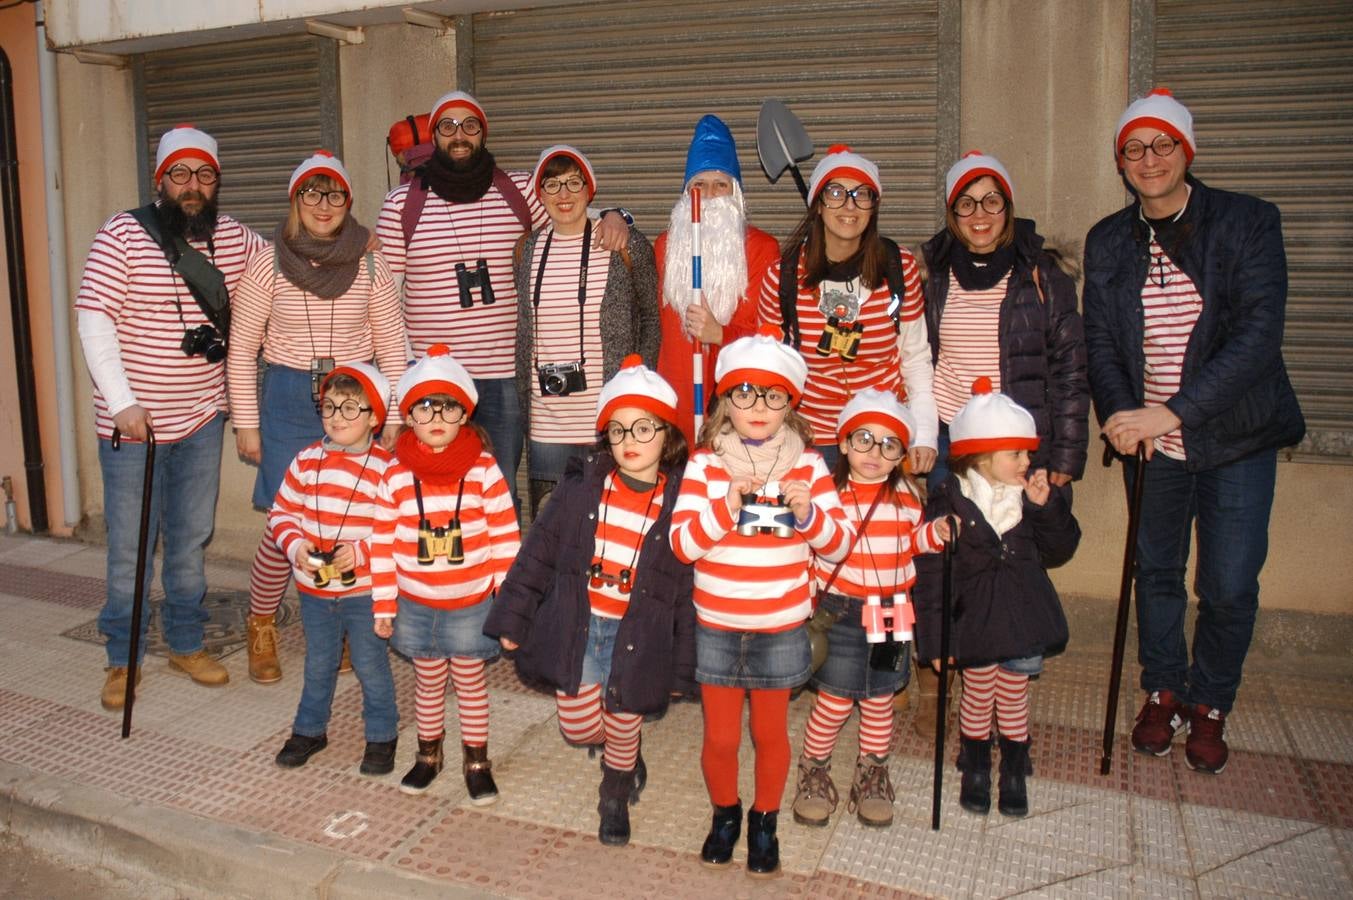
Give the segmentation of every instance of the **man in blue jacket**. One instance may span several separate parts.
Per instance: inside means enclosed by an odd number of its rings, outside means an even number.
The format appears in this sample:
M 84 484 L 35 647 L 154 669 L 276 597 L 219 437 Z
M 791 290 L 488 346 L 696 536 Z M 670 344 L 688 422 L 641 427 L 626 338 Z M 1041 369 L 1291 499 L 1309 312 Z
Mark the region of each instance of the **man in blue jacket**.
M 1148 459 L 1136 551 L 1136 589 L 1142 688 L 1149 694 L 1131 735 L 1135 749 L 1165 757 L 1177 732 L 1187 727 L 1186 760 L 1194 770 L 1220 774 L 1229 758 L 1223 730 L 1238 689 L 1258 607 L 1258 579 L 1266 554 L 1278 448 L 1300 442 L 1306 427 L 1281 354 L 1288 271 L 1278 208 L 1254 197 L 1209 188 L 1188 172 L 1196 150 L 1191 113 L 1165 90 L 1158 89 L 1132 103 L 1119 120 L 1114 147 L 1116 162 L 1136 201 L 1093 226 L 1086 240 L 1084 310 L 1091 393 L 1103 434 L 1121 456 L 1133 456 L 1141 445 Z M 1196 591 L 1200 602 L 1190 662 L 1184 634 L 1187 559 L 1194 520 L 1198 523 Z M 1124 465 L 1130 495 L 1136 467 Z

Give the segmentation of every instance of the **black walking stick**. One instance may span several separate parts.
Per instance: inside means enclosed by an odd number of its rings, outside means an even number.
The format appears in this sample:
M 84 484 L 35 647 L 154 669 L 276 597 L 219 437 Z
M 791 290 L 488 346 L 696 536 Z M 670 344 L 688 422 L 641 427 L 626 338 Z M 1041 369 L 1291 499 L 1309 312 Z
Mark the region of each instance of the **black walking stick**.
M 156 442 L 151 424 L 146 422 L 146 455 L 143 480 L 142 505 L 140 522 L 128 662 L 127 667 L 127 682 L 124 700 L 121 736 L 124 740 L 129 737 L 137 676 L 141 624 L 144 602 L 145 573 L 147 564 L 149 523 L 153 489 L 153 476 Z M 121 445 L 121 433 L 115 428 L 110 441 L 113 451 L 119 450 Z
M 957 536 L 957 527 L 954 516 L 946 516 L 950 531 L 950 539 L 945 542 L 942 552 L 942 579 L 940 645 L 940 667 L 937 702 L 931 828 L 938 831 L 940 827 L 942 783 L 943 777 L 945 734 L 947 721 L 948 683 L 950 667 L 951 620 L 952 614 L 952 546 Z
M 1146 468 L 1145 445 L 1139 442 L 1135 457 L 1136 470 L 1132 492 L 1116 623 L 1110 678 L 1106 707 L 1100 775 L 1110 774 L 1126 639 L 1134 576 L 1136 546 Z M 1106 467 L 1111 466 L 1114 456 L 1113 446 L 1106 440 L 1103 462 Z

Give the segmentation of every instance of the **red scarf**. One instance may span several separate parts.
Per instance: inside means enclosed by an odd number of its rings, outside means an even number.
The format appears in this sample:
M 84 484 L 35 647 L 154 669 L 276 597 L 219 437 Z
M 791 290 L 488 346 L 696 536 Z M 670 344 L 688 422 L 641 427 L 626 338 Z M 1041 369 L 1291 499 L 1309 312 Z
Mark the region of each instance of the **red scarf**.
M 474 428 L 462 427 L 451 443 L 440 452 L 435 452 L 418 439 L 411 428 L 403 430 L 398 436 L 395 449 L 395 456 L 412 471 L 419 480 L 430 484 L 441 485 L 455 484 L 465 476 L 483 451 L 483 443 Z

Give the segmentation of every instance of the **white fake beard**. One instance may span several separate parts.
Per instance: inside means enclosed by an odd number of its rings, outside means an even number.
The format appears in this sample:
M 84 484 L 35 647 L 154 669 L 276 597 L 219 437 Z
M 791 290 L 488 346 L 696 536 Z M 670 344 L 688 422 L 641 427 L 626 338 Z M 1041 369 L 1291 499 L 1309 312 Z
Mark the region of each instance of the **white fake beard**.
M 733 195 L 702 200 L 701 240 L 702 290 L 703 303 L 722 326 L 727 324 L 747 288 L 747 264 L 745 246 L 745 215 L 741 186 L 735 183 Z M 663 294 L 663 301 L 678 313 L 684 324 L 685 313 L 693 299 L 692 276 L 692 231 L 690 194 L 683 192 L 671 213 L 665 248 Z

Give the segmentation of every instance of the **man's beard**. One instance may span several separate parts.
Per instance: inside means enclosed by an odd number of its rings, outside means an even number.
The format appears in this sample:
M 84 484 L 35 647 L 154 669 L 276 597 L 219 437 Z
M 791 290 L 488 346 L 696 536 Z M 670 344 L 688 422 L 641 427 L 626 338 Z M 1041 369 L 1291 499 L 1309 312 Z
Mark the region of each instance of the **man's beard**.
M 481 163 L 482 158 L 487 151 L 484 143 L 475 148 L 467 141 L 453 141 L 444 149 L 439 146 L 434 146 L 433 157 L 447 170 L 457 173 L 464 173 L 476 169 Z M 454 159 L 450 152 L 453 147 L 468 147 L 471 151 L 469 155 L 463 159 Z
M 740 186 L 735 184 L 733 195 L 702 200 L 701 234 L 702 301 L 721 325 L 727 324 L 747 288 L 747 264 L 745 248 L 745 216 Z M 672 210 L 667 233 L 664 262 L 663 301 L 683 318 L 693 298 L 691 199 L 689 193 L 684 192 Z
M 209 198 L 202 191 L 185 191 L 177 199 L 169 197 L 162 187 L 160 193 L 161 207 L 161 215 L 166 229 L 170 234 L 190 240 L 208 240 L 213 236 L 218 216 L 218 192 L 214 192 Z M 189 214 L 183 209 L 181 202 L 186 199 L 197 199 L 201 204 L 200 212 Z

